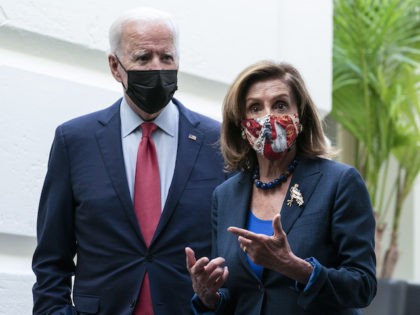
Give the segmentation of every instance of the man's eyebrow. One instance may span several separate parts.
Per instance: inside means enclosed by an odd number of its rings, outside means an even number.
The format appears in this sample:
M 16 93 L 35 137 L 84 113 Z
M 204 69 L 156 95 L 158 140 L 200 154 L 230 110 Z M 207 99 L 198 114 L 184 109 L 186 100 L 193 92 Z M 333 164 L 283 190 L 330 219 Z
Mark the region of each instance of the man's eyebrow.
M 147 49 L 137 49 L 133 52 L 133 56 L 141 56 L 149 53 L 151 52 Z

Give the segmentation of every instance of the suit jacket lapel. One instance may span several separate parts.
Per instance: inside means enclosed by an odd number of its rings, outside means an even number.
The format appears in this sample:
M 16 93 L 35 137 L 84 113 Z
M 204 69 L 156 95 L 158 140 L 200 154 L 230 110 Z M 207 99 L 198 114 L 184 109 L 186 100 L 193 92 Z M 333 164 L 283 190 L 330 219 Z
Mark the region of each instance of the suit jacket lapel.
M 285 201 L 282 206 L 281 217 L 281 221 L 283 229 L 287 235 L 288 234 L 296 220 L 300 217 L 305 208 L 306 205 L 310 199 L 314 190 L 322 175 L 319 169 L 317 164 L 312 161 L 302 158 L 299 163 L 293 176 L 289 186 Z M 292 201 L 291 205 L 288 205 L 287 201 L 291 199 L 291 188 L 296 184 L 297 184 L 304 201 L 304 205 L 300 206 L 295 202 L 297 201 Z
M 232 215 L 228 217 L 230 222 L 227 222 L 226 227 L 230 226 L 234 226 L 239 227 L 245 229 L 247 228 L 247 222 L 250 209 L 250 201 L 253 183 L 250 177 L 252 175 L 245 173 L 241 173 L 234 191 L 232 195 L 232 209 L 237 209 L 234 211 L 232 211 Z M 260 280 L 253 271 L 247 259 L 247 254 L 241 250 L 238 245 L 237 251 L 240 262 L 244 265 L 246 270 L 249 272 L 252 277 L 261 282 L 261 278 Z
M 157 237 L 169 220 L 184 190 L 191 172 L 195 164 L 196 158 L 201 148 L 204 134 L 195 127 L 198 123 L 193 124 L 182 114 L 181 107 L 180 110 L 179 132 L 178 147 L 174 173 L 170 188 L 169 189 L 168 196 L 157 228 L 153 240 Z
M 252 182 L 249 174 L 242 172 L 238 174 L 236 184 L 230 194 L 229 206 L 227 207 L 231 209 L 224 217 L 226 222 L 223 222 L 223 226 L 226 227 L 233 226 L 241 228 L 246 228 L 247 221 L 248 217 L 249 209 L 252 187 L 251 188 Z
M 121 122 L 119 112 L 120 100 L 98 121 L 104 126 L 96 132 L 96 136 L 102 157 L 113 186 L 123 206 L 126 215 L 135 232 L 142 242 L 144 242 L 138 225 L 130 195 L 125 169 L 124 160 L 122 149 L 121 132 Z

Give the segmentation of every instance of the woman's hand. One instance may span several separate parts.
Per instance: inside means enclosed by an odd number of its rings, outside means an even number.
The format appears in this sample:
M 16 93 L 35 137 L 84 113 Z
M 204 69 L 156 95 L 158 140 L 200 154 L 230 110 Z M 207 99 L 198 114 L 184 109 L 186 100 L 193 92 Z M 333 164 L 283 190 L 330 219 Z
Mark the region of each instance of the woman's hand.
M 203 257 L 197 260 L 194 252 L 191 248 L 187 247 L 185 248 L 186 258 L 186 265 L 192 280 L 193 289 L 203 304 L 208 308 L 212 310 L 216 309 L 220 299 L 218 292 L 219 289 L 227 279 L 228 275 L 228 268 L 222 266 L 225 261 L 223 257 L 218 257 L 209 261 L 208 257 Z
M 273 220 L 273 229 L 274 233 L 271 237 L 263 234 L 257 234 L 247 230 L 235 227 L 229 227 L 227 230 L 237 236 L 240 246 L 248 255 L 251 260 L 256 264 L 283 274 L 301 283 L 306 284 L 312 272 L 312 265 L 304 260 L 294 255 L 288 242 L 287 237 L 281 226 L 280 215 L 276 215 Z

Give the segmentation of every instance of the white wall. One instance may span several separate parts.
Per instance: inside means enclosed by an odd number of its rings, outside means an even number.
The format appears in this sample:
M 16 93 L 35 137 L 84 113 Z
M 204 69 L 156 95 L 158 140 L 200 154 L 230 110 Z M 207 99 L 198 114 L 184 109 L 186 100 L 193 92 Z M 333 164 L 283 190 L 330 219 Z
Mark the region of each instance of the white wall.
M 121 93 L 121 86 L 113 81 L 108 69 L 106 56 L 108 28 L 114 17 L 126 9 L 141 5 L 150 6 L 171 11 L 179 22 L 181 34 L 181 59 L 178 98 L 191 108 L 218 119 L 221 119 L 220 106 L 228 85 L 244 67 L 260 59 L 270 59 L 292 62 L 302 73 L 322 114 L 328 113 L 331 107 L 331 91 L 332 1 L 292 0 L 244 0 L 214 1 L 126 0 L 115 1 L 97 0 L 54 1 L 50 0 L 0 0 L 0 93 L 2 97 L 0 123 L 0 235 L 0 314 L 30 314 L 32 305 L 31 287 L 35 279 L 30 268 L 32 251 L 35 245 L 35 225 L 38 202 L 55 127 L 67 119 L 102 108 L 114 102 Z
M 115 1 L 92 0 L 88 1 L 78 0 L 71 1 L 33 0 L 2 0 L 0 4 L 0 23 L 8 27 L 13 27 L 73 43 L 89 48 L 104 51 L 108 48 L 107 35 L 109 25 L 113 19 L 124 10 L 137 6 L 151 6 L 171 12 L 178 21 L 181 33 L 181 70 L 189 74 L 224 83 L 230 83 L 244 67 L 260 59 L 272 59 L 291 62 L 301 70 L 308 83 L 314 97 L 321 109 L 328 112 L 330 108 L 331 83 L 332 15 L 332 1 L 292 0 L 261 0 L 257 2 L 250 0 L 177 1 L 163 0 L 144 1 L 132 0 Z

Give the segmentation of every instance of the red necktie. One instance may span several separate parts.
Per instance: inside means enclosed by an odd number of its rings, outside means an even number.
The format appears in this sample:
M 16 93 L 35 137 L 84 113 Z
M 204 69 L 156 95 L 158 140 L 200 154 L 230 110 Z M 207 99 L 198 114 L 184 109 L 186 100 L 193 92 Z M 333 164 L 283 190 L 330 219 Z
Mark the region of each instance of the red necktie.
M 155 231 L 158 224 L 161 213 L 161 207 L 160 180 L 157 156 L 154 142 L 151 138 L 151 133 L 158 127 L 153 123 L 149 122 L 145 122 L 141 125 L 142 133 L 142 138 L 138 150 L 134 189 L 134 207 L 137 218 L 142 234 L 147 246 L 149 246 L 153 237 Z M 149 278 L 146 271 L 143 281 L 140 292 L 135 311 L 135 315 L 153 315 L 153 308 L 150 290 Z

